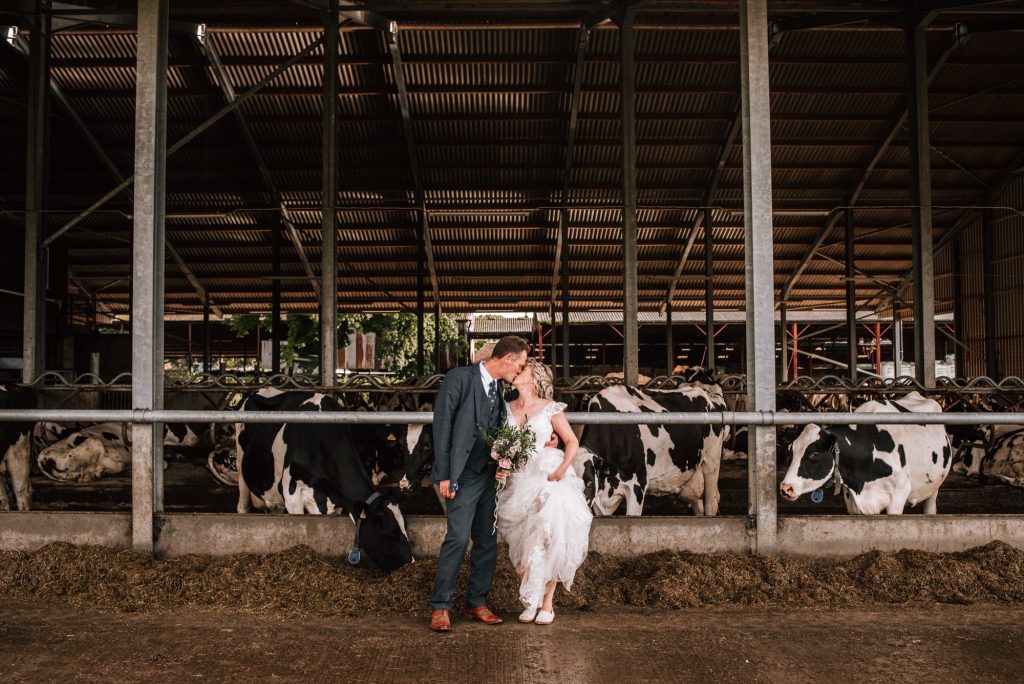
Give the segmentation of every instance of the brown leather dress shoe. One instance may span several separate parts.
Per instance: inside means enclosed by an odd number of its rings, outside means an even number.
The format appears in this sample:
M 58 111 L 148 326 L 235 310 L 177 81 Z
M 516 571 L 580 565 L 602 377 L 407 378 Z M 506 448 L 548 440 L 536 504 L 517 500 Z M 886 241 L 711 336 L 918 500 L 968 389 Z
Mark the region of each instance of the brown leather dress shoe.
M 452 628 L 448 610 L 444 609 L 433 610 L 431 616 L 430 629 L 437 632 L 449 632 Z
M 502 623 L 502 619 L 493 613 L 485 606 L 479 606 L 477 607 L 467 607 L 464 612 L 465 616 L 482 622 L 489 625 L 494 625 Z

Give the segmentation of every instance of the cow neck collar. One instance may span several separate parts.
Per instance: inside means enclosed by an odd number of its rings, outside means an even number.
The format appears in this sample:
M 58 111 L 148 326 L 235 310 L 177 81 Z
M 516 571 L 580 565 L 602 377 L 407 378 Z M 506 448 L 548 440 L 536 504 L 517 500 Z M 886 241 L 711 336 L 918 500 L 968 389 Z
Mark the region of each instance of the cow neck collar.
M 360 561 L 361 557 L 360 544 L 360 536 L 362 523 L 366 516 L 365 509 L 355 520 L 355 526 L 354 541 L 349 553 L 348 558 L 349 563 L 356 566 Z M 381 497 L 380 490 L 375 490 L 366 500 L 363 504 L 368 507 L 372 502 Z
M 838 442 L 832 448 L 834 465 L 832 476 L 835 484 L 834 487 L 833 495 L 838 495 L 841 491 L 843 483 L 839 461 L 839 447 Z

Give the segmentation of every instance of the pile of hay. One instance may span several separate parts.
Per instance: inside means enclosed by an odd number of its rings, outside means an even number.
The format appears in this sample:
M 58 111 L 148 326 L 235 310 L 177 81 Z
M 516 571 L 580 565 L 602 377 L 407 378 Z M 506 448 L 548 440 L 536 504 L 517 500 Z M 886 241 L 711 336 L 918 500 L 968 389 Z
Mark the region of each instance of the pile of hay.
M 390 575 L 321 558 L 311 548 L 301 546 L 268 556 L 244 555 L 221 557 L 191 555 L 162 561 L 129 552 L 56 543 L 31 553 L 0 552 L 0 596 L 14 600 L 60 600 L 77 606 L 127 612 L 159 610 L 178 607 L 231 609 L 287 616 L 424 613 L 431 592 L 436 564 L 432 559 L 411 564 Z M 793 559 L 663 552 L 625 560 L 592 553 L 578 572 L 572 594 L 559 590 L 558 605 L 587 609 L 624 606 L 673 609 L 715 605 L 840 607 L 870 604 L 935 603 L 1024 603 L 1024 552 L 999 541 L 961 553 L 941 554 L 907 551 L 895 553 L 871 552 L 838 564 Z M 489 601 L 496 610 L 520 611 L 515 572 L 502 552 Z M 461 578 L 457 596 L 464 596 L 465 577 Z

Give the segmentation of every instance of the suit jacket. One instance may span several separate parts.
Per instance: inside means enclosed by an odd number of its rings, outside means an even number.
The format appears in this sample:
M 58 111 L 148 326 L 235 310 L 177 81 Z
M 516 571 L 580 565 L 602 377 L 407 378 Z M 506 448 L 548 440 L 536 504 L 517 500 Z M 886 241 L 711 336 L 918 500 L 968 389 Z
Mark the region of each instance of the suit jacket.
M 467 463 L 471 452 L 478 441 L 483 443 L 483 438 L 480 434 L 480 427 L 486 428 L 491 416 L 491 404 L 482 382 L 479 364 L 454 368 L 447 373 L 439 390 L 434 409 L 433 436 L 435 457 L 430 479 L 438 483 L 444 480 L 457 482 Z M 499 401 L 498 424 L 503 417 L 504 407 L 502 398 L 504 393 L 504 382 L 497 379 Z

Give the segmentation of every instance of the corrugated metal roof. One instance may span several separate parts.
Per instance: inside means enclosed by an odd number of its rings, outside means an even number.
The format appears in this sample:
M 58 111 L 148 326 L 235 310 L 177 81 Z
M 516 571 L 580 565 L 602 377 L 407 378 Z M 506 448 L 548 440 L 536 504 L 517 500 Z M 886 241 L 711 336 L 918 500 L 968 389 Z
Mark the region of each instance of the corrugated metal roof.
M 622 296 L 619 32 L 609 24 L 593 30 L 583 71 L 580 113 L 570 175 L 565 173 L 579 3 L 443 6 L 413 3 L 394 11 L 408 84 L 413 136 L 443 307 L 450 309 L 506 308 L 515 301 L 546 307 L 554 280 L 563 187 L 568 180 L 570 284 L 573 307 L 613 308 Z M 879 23 L 861 23 L 832 30 L 785 31 L 770 56 L 777 287 L 796 269 L 832 211 L 842 206 L 901 112 L 906 75 L 903 33 Z M 637 231 L 642 307 L 653 308 L 662 300 L 707 192 L 739 103 L 738 35 L 734 2 L 688 5 L 652 0 L 637 18 Z M 341 30 L 339 69 L 339 278 L 350 297 L 341 307 L 415 305 L 420 211 L 390 57 L 381 33 L 349 24 Z M 280 218 L 230 115 L 168 161 L 167 234 L 203 283 L 233 313 L 269 299 L 273 233 Z M 1018 31 L 975 34 L 952 51 L 930 86 L 935 237 L 996 187 L 1024 145 L 1024 86 Z M 322 49 L 317 48 L 240 107 L 316 272 L 320 256 Z M 54 35 L 53 76 L 121 171 L 131 172 L 133 156 L 135 34 L 127 29 L 84 26 Z M 899 132 L 866 179 L 856 210 L 858 290 L 866 300 L 910 269 L 908 145 L 905 132 Z M 238 14 L 202 17 L 234 88 L 239 94 L 320 36 L 318 14 L 300 4 L 264 14 L 229 1 Z M 57 110 L 52 134 L 50 221 L 61 226 L 113 186 L 114 180 Z M 720 306 L 734 304 L 743 292 L 742 150 L 737 139 L 727 151 L 713 196 L 715 287 Z M 168 64 L 168 141 L 174 143 L 224 104 L 211 69 L 186 36 L 174 36 Z M 26 61 L 6 47 L 0 65 L 0 118 L 7 155 L 0 163 L 0 207 L 16 222 L 24 200 Z M 65 237 L 72 269 L 92 277 L 120 277 L 127 269 L 131 194 L 128 190 Z M 802 300 L 842 308 L 842 221 L 793 290 Z M 928 36 L 931 56 L 946 50 L 953 22 L 1017 17 L 1024 3 L 1009 1 L 972 15 L 970 9 L 940 14 Z M 703 231 L 699 231 L 679 281 L 674 305 L 677 311 L 703 307 Z M 168 272 L 168 298 L 179 311 L 201 310 L 198 298 L 173 265 Z M 818 3 L 768 3 L 773 20 L 830 13 Z M 308 283 L 290 284 L 285 308 L 315 310 Z M 207 6 L 197 0 L 176 0 L 175 18 L 199 20 Z M 285 273 L 303 274 L 293 244 L 284 239 Z M 113 306 L 127 302 L 127 282 L 102 290 Z

